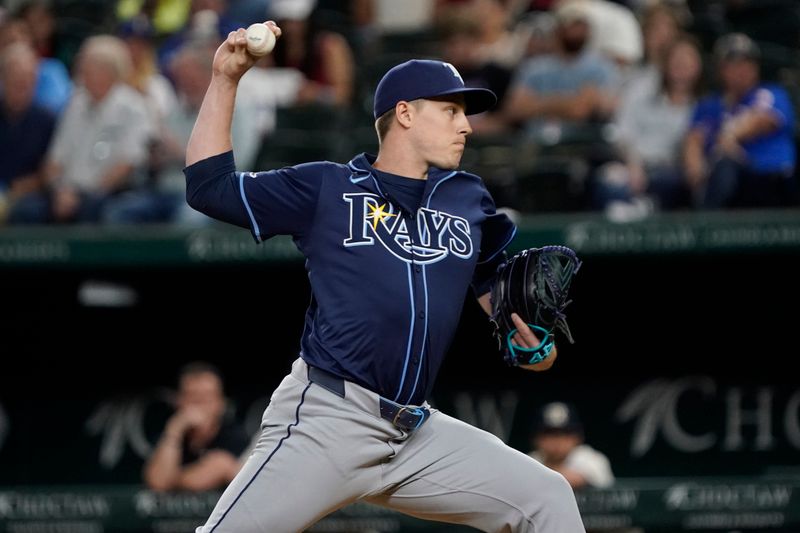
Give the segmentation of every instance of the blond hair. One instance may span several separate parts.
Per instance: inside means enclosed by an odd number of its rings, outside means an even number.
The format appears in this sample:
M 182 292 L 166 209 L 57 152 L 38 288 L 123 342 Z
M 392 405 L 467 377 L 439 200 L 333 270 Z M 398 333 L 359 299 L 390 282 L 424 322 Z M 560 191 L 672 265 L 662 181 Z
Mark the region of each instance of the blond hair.
M 132 62 L 128 48 L 121 39 L 112 35 L 99 35 L 88 38 L 83 44 L 79 52 L 80 61 L 89 61 L 99 63 L 107 67 L 113 72 L 116 79 L 120 81 L 125 81 L 129 79 L 132 71 Z

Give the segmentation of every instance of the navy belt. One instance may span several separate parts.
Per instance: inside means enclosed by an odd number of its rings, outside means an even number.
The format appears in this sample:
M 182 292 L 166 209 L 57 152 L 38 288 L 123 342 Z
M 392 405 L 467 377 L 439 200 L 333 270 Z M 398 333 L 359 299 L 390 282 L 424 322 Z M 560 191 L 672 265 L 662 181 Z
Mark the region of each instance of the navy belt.
M 424 407 L 402 405 L 380 396 L 380 416 L 384 419 L 389 421 L 397 428 L 408 432 L 412 432 L 419 428 L 430 416 L 430 411 Z M 308 365 L 308 377 L 311 382 L 316 383 L 344 399 L 345 391 L 344 379 L 320 368 Z

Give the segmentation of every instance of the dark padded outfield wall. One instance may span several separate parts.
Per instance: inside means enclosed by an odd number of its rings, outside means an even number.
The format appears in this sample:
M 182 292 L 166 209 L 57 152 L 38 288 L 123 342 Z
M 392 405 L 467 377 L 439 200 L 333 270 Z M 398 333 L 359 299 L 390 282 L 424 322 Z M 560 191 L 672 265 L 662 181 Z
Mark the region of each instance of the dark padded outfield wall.
M 438 407 L 497 434 L 517 448 L 527 451 L 531 415 L 539 403 L 555 399 L 574 401 L 582 413 L 589 441 L 610 456 L 619 476 L 785 473 L 800 450 L 800 385 L 793 370 L 798 316 L 793 306 L 800 298 L 800 255 L 792 248 L 737 252 L 583 253 L 584 265 L 575 280 L 568 316 L 577 344 L 560 343 L 560 358 L 553 370 L 539 375 L 505 367 L 477 304 L 467 299 L 460 328 L 432 398 Z M 284 375 L 296 354 L 309 292 L 301 261 L 171 264 L 53 267 L 5 265 L 0 280 L 3 308 L 0 372 L 0 484 L 91 483 L 139 482 L 141 464 L 169 411 L 169 396 L 178 367 L 192 359 L 207 359 L 222 367 L 232 401 L 232 413 L 254 429 L 270 393 Z M 97 307 L 110 299 L 126 307 Z M 393 305 L 376 295 L 376 305 Z

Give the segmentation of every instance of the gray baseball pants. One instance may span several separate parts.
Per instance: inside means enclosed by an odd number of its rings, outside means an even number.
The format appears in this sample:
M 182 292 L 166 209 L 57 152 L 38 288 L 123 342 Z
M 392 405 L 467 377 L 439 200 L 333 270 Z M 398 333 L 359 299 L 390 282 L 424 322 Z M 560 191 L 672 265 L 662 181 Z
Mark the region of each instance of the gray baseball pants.
M 196 533 L 285 533 L 302 531 L 332 512 L 360 499 L 423 519 L 468 525 L 489 532 L 580 533 L 585 532 L 571 487 L 562 476 L 508 446 L 493 435 L 432 409 L 430 418 L 414 433 L 403 431 L 379 416 L 379 395 L 347 381 L 344 399 L 316 383 L 309 382 L 307 365 L 299 358 L 274 393 L 264 414 L 260 439 L 245 465 L 225 491 L 205 525 L 196 529 Z

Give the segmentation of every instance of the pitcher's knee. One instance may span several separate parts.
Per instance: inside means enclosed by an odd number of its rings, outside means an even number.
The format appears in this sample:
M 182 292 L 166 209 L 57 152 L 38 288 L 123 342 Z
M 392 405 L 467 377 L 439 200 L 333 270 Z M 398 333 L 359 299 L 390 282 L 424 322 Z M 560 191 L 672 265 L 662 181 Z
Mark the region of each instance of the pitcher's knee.
M 565 498 L 571 501 L 575 499 L 574 490 L 563 475 L 553 470 L 548 470 L 545 481 L 546 485 L 546 492 L 555 498 L 561 499 Z
M 525 503 L 521 508 L 522 512 L 518 525 L 512 531 L 518 532 L 528 531 L 538 533 L 542 533 L 574 531 L 574 532 L 583 531 L 573 489 L 564 477 L 559 473 L 548 469 L 545 473 L 540 473 L 534 485 L 535 490 L 528 493 Z

